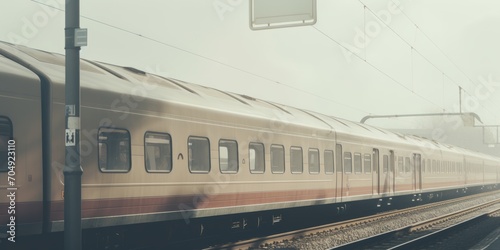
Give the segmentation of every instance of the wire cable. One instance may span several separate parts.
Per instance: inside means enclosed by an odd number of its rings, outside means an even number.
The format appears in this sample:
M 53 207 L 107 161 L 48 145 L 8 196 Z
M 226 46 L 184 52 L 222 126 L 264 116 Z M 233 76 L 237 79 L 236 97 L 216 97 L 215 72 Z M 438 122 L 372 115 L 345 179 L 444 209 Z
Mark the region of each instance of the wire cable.
M 431 42 L 433 46 L 439 50 L 441 54 L 445 56 L 447 60 L 453 64 L 474 86 L 477 86 L 477 84 L 458 66 L 440 47 L 431 39 L 429 35 L 422 30 L 403 10 L 403 9 L 398 6 L 393 0 L 391 0 L 391 1 L 408 20 L 415 25 L 417 31 L 418 30 L 419 31 Z M 447 78 L 458 87 L 462 89 L 466 94 L 472 98 L 474 98 L 474 96 L 466 89 L 459 84 L 457 83 L 446 74 L 443 72 L 446 78 Z M 498 120 L 499 120 L 499 117 L 493 112 L 490 109 L 478 102 L 485 110 Z M 361 0 L 357 0 L 359 1 L 364 5 L 365 4 L 361 2 Z M 387 24 L 385 25 L 389 27 Z M 424 57 L 426 60 L 428 59 Z M 432 66 L 436 67 L 435 65 Z
M 172 45 L 154 38 L 140 34 L 136 32 L 125 29 L 118 26 L 114 25 L 92 18 L 80 14 L 80 17 L 120 31 L 130 34 L 135 35 L 147 40 L 187 53 L 196 57 L 202 58 L 206 60 L 244 73 L 264 80 L 279 85 L 292 89 L 296 91 L 304 93 L 326 101 L 352 109 L 365 114 L 371 114 L 371 113 L 356 107 L 333 100 L 319 95 L 312 92 L 301 89 L 272 79 L 249 71 L 214 59 L 179 47 L 174 45 Z M 59 8 L 55 7 L 51 5 L 34 0 L 30 1 L 64 12 L 66 10 Z
M 442 70 L 438 67 L 426 57 L 419 51 L 412 46 L 412 44 L 405 39 L 390 26 L 381 19 L 376 13 L 360 0 L 358 0 L 364 7 L 366 9 L 371 12 L 374 17 L 376 18 L 388 28 L 404 42 L 414 51 L 424 59 L 431 65 L 447 77 L 453 83 L 458 87 L 463 89 L 466 94 L 473 98 L 474 98 L 472 94 L 470 94 L 467 90 L 457 83 Z M 442 51 L 432 39 L 420 29 L 416 23 L 412 21 L 402 9 L 396 4 L 392 1 L 398 8 L 408 19 L 408 20 L 414 24 L 417 29 L 421 31 L 428 40 L 444 55 L 453 64 L 468 78 L 471 83 L 475 84 L 452 60 Z M 478 102 L 478 104 L 482 106 L 485 110 L 498 120 L 498 117 L 488 108 Z M 415 39 L 416 41 L 416 36 Z
M 312 26 L 313 28 L 326 37 L 344 49 L 350 52 L 351 53 L 360 60 L 362 61 L 390 79 L 405 89 L 410 92 L 424 100 L 434 105 L 440 109 L 444 108 L 429 99 L 415 92 L 414 92 L 408 87 L 387 73 L 377 67 L 373 64 L 368 61 L 366 61 L 360 56 L 342 44 L 314 26 Z

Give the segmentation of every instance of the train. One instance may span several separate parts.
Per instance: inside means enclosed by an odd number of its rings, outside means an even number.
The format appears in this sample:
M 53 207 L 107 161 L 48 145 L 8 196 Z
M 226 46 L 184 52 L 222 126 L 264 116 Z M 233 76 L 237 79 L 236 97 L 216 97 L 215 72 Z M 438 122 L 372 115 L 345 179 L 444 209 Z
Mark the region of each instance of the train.
M 236 230 L 271 226 L 298 217 L 306 219 L 308 215 L 342 216 L 351 212 L 378 211 L 422 204 L 439 200 L 498 189 L 500 181 L 500 158 L 412 135 L 405 135 L 377 127 L 235 93 L 227 92 L 150 73 L 134 68 L 80 59 L 81 109 L 82 229 L 107 238 L 119 235 L 122 240 L 127 240 L 127 228 L 159 224 L 167 231 L 184 226 L 201 235 L 213 228 L 225 227 Z M 11 218 L 15 212 L 15 234 L 19 237 L 34 235 L 49 235 L 64 231 L 64 179 L 65 145 L 73 140 L 65 131 L 65 112 L 72 112 L 65 107 L 65 56 L 0 41 L 0 239 L 4 245 L 12 235 Z

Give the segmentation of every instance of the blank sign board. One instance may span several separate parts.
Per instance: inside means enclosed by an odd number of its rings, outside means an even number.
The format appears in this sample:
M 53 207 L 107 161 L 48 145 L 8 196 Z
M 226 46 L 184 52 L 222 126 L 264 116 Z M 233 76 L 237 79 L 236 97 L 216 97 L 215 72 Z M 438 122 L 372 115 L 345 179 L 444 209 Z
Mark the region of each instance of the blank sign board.
M 256 30 L 300 26 L 315 24 L 317 19 L 316 14 L 316 0 L 250 0 L 250 29 Z

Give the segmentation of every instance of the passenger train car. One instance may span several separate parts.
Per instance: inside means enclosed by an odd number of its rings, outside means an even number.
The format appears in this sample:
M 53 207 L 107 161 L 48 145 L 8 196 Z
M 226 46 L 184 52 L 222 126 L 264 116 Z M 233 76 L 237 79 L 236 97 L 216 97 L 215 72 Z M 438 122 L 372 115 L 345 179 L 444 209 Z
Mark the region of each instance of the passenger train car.
M 404 135 L 371 126 L 246 96 L 222 91 L 148 73 L 132 68 L 81 59 L 81 154 L 83 174 L 82 179 L 82 228 L 90 230 L 125 228 L 146 223 L 162 223 L 166 225 L 188 225 L 196 228 L 201 235 L 213 223 L 239 229 L 274 224 L 290 218 L 289 212 L 299 208 L 304 218 L 316 208 L 321 208 L 324 216 L 335 216 L 353 211 L 379 211 L 496 189 L 500 181 L 500 159 L 416 136 Z M 0 42 L 0 236 L 5 238 L 10 219 L 8 189 L 15 187 L 16 235 L 47 234 L 63 230 L 65 134 L 64 56 Z M 15 169 L 8 164 L 14 160 L 6 157 L 15 143 Z M 9 181 L 9 176 L 16 178 L 13 186 Z

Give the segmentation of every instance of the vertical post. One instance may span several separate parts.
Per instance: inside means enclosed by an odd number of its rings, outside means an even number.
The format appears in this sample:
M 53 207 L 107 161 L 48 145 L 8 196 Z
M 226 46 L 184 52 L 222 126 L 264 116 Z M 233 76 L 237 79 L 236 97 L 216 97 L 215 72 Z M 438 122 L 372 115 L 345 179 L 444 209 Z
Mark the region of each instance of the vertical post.
M 64 176 L 64 248 L 67 250 L 78 250 L 82 249 L 81 217 L 81 178 L 83 171 L 80 165 L 80 63 L 79 53 L 81 44 L 77 42 L 77 32 L 79 32 L 79 0 L 66 0 L 65 21 L 65 49 L 66 53 L 65 58 L 65 75 L 66 79 L 65 88 L 65 129 L 65 165 L 63 170 Z
M 460 115 L 462 112 L 462 90 L 461 86 L 459 86 L 459 105 Z

